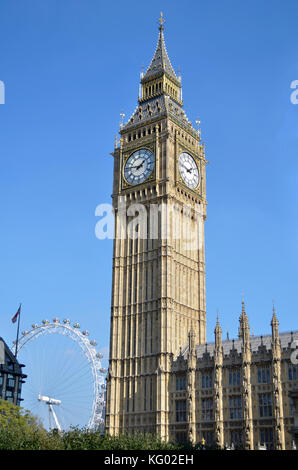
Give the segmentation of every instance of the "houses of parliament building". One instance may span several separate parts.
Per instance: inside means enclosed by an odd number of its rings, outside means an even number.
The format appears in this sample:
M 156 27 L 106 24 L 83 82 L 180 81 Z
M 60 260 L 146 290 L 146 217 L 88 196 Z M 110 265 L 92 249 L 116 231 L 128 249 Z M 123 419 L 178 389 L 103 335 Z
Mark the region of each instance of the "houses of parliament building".
M 293 405 L 291 393 L 298 385 L 298 362 L 293 349 L 298 339 L 298 332 L 280 333 L 277 314 L 273 306 L 270 335 L 252 336 L 244 302 L 239 307 L 239 336 L 235 340 L 223 339 L 219 318 L 214 328 L 214 342 L 206 344 L 206 311 L 204 223 L 206 219 L 206 168 L 205 148 L 199 129 L 195 129 L 186 116 L 183 106 L 181 79 L 175 72 L 169 59 L 164 40 L 164 21 L 161 14 L 157 46 L 152 60 L 146 72 L 141 74 L 138 103 L 131 118 L 120 126 L 120 139 L 116 138 L 114 152 L 113 206 L 115 217 L 115 235 L 113 251 L 112 293 L 109 370 L 107 378 L 106 431 L 113 435 L 139 432 L 159 434 L 165 441 L 184 441 L 214 443 L 222 447 L 226 445 L 253 450 L 265 445 L 267 449 L 292 449 Z M 173 229 L 168 230 L 165 237 L 163 230 L 165 219 L 170 220 L 167 227 L 178 227 L 179 237 Z M 196 243 L 189 245 L 184 238 L 191 232 L 195 234 Z M 170 217 L 160 207 L 173 207 Z

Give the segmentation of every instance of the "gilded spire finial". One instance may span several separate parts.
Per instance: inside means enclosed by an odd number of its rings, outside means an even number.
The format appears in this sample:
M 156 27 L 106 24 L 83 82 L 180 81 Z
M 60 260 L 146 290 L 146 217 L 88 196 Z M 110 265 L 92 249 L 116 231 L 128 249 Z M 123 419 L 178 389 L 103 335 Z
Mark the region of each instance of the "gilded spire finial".
M 164 30 L 164 26 L 163 26 L 165 22 L 162 11 L 160 14 L 159 23 L 160 27 L 159 25 L 159 30 L 162 32 Z

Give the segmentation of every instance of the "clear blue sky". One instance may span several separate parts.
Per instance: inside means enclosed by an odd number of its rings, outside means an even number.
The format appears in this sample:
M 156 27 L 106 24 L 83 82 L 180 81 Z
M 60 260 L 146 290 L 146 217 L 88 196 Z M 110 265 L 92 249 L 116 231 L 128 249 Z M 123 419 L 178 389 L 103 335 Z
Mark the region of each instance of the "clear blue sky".
M 161 9 L 166 19 L 165 34 L 167 49 L 174 68 L 182 71 L 184 105 L 189 119 L 194 123 L 199 115 L 206 148 L 208 213 L 206 225 L 207 340 L 213 340 L 213 332 L 218 308 L 224 335 L 236 336 L 243 292 L 251 326 L 255 334 L 269 333 L 274 298 L 282 330 L 297 329 L 297 265 L 298 106 L 290 102 L 290 83 L 298 78 L 297 1 L 253 0 L 248 2 L 213 0 L 107 2 L 96 0 L 12 0 L 0 4 L 0 79 L 6 84 L 6 104 L 0 106 L 0 202 L 1 220 L 0 243 L 0 297 L 1 335 L 11 344 L 17 328 L 10 322 L 19 302 L 23 303 L 22 329 L 44 318 L 69 317 L 91 331 L 101 347 L 108 347 L 109 340 L 112 240 L 99 241 L 95 236 L 95 207 L 101 203 L 109 203 L 112 190 L 112 151 L 122 108 L 129 119 L 137 103 L 139 76 L 142 65 L 148 67 L 155 49 L 158 35 L 157 22 Z

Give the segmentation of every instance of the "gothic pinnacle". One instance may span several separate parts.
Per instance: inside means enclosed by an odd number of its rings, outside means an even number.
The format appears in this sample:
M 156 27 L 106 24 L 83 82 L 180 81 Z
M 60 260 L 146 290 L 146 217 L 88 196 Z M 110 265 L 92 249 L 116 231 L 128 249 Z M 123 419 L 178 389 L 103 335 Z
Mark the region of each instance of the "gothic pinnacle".
M 245 308 L 245 303 L 243 298 L 242 300 L 242 309 L 240 317 L 240 322 L 242 322 L 248 324 L 248 319 Z
M 214 332 L 215 334 L 219 334 L 221 333 L 221 329 L 219 319 L 219 313 L 217 309 L 217 319 L 215 328 Z
M 278 320 L 276 314 L 275 305 L 273 300 L 273 313 L 272 318 L 271 325 L 274 324 L 278 324 Z

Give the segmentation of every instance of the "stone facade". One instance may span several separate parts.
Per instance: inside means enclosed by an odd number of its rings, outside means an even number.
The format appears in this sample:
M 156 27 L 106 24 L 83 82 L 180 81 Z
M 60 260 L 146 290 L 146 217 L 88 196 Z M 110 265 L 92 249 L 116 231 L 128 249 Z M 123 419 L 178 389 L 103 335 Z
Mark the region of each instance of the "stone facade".
M 243 302 L 239 330 L 239 339 L 231 341 L 222 341 L 219 320 L 215 329 L 215 344 L 206 344 L 205 244 L 204 229 L 207 203 L 206 198 L 205 147 L 201 140 L 200 129 L 195 130 L 183 110 L 181 79 L 175 74 L 166 50 L 161 17 L 157 47 L 149 68 L 141 77 L 138 105 L 131 118 L 120 129 L 120 141 L 116 136 L 114 152 L 114 178 L 112 198 L 115 216 L 109 369 L 107 379 L 106 430 L 111 434 L 142 432 L 158 433 L 163 439 L 215 442 L 218 446 L 242 444 L 246 449 L 253 449 L 261 443 L 280 449 L 290 448 L 292 438 L 288 431 L 293 421 L 288 393 L 295 381 L 288 378 L 297 372 L 290 371 L 290 343 L 294 339 L 288 334 L 279 335 L 276 314 L 272 319 L 272 335 L 258 338 L 251 336 L 248 320 Z M 137 175 L 133 184 L 126 176 L 133 173 L 126 169 L 132 156 L 139 151 L 135 161 L 133 174 L 140 175 L 145 159 L 140 156 L 144 150 L 154 157 L 154 169 L 143 180 Z M 147 222 L 133 226 L 136 211 L 145 213 Z M 179 162 L 183 153 L 194 165 L 185 164 L 186 179 Z M 195 233 L 195 249 L 188 246 L 187 233 Z M 193 167 L 199 176 L 199 184 L 191 185 Z M 127 234 L 130 226 L 134 228 L 134 236 Z M 164 224 L 172 229 L 164 235 Z M 157 226 L 157 234 L 152 234 L 152 225 Z M 163 207 L 171 208 L 170 217 Z M 298 333 L 292 333 L 293 338 L 298 338 Z M 188 232 L 183 231 L 186 225 Z
M 173 362 L 172 388 L 170 392 L 172 406 L 170 439 L 179 440 L 191 439 L 194 434 L 197 442 L 205 441 L 209 444 L 216 443 L 220 446 L 243 447 L 247 449 L 257 449 L 265 444 L 267 449 L 291 449 L 293 444 L 294 406 L 291 392 L 298 384 L 298 366 L 292 362 L 293 344 L 298 338 L 298 332 L 283 333 L 279 334 L 277 317 L 274 310 L 271 325 L 273 334 L 259 337 L 251 336 L 243 302 L 240 320 L 239 339 L 222 341 L 219 321 L 215 329 L 215 342 L 197 346 L 195 352 L 195 361 L 193 357 L 194 353 L 187 346 Z M 185 383 L 188 384 L 189 365 L 195 362 L 194 385 L 191 390 L 180 386 L 185 376 Z M 195 415 L 196 430 L 190 434 L 187 413 L 189 407 Z M 185 402 L 186 420 L 180 419 L 175 410 L 183 407 Z M 188 398 L 190 394 L 196 398 L 190 402 Z
M 292 435 L 296 450 L 298 449 L 298 388 L 294 389 L 289 392 L 289 396 L 290 400 L 292 400 L 294 411 L 294 425 L 290 432 Z
M 170 404 L 168 391 L 170 387 L 172 358 L 187 341 L 188 333 L 192 328 L 197 342 L 202 343 L 206 342 L 204 223 L 206 216 L 205 153 L 199 132 L 192 127 L 185 114 L 183 106 L 180 80 L 175 75 L 166 51 L 161 23 L 156 51 L 148 70 L 141 78 L 141 87 L 138 106 L 132 117 L 120 130 L 120 142 L 116 137 L 114 156 L 113 206 L 115 213 L 115 239 L 114 244 L 111 322 L 110 359 L 107 387 L 107 401 L 106 428 L 111 434 L 142 429 L 158 433 L 165 439 L 169 439 L 169 424 Z M 155 156 L 154 170 L 146 180 L 139 184 L 131 184 L 125 177 L 124 171 L 127 161 L 135 151 L 147 149 Z M 178 169 L 178 157 L 184 152 L 193 157 L 199 172 L 200 182 L 192 191 L 184 184 Z M 125 231 L 132 220 L 128 207 L 132 210 L 138 203 L 147 213 L 145 236 L 130 237 Z M 189 250 L 184 235 L 183 217 L 187 217 L 187 223 L 197 239 L 198 248 Z M 172 230 L 164 236 L 163 229 L 168 219 Z M 196 228 L 197 211 L 201 213 L 200 233 Z M 165 207 L 173 209 L 170 219 L 164 212 Z M 157 222 L 153 225 L 154 211 L 157 207 Z M 157 237 L 152 232 L 152 225 L 157 226 Z M 184 207 L 188 207 L 188 214 L 184 214 Z

